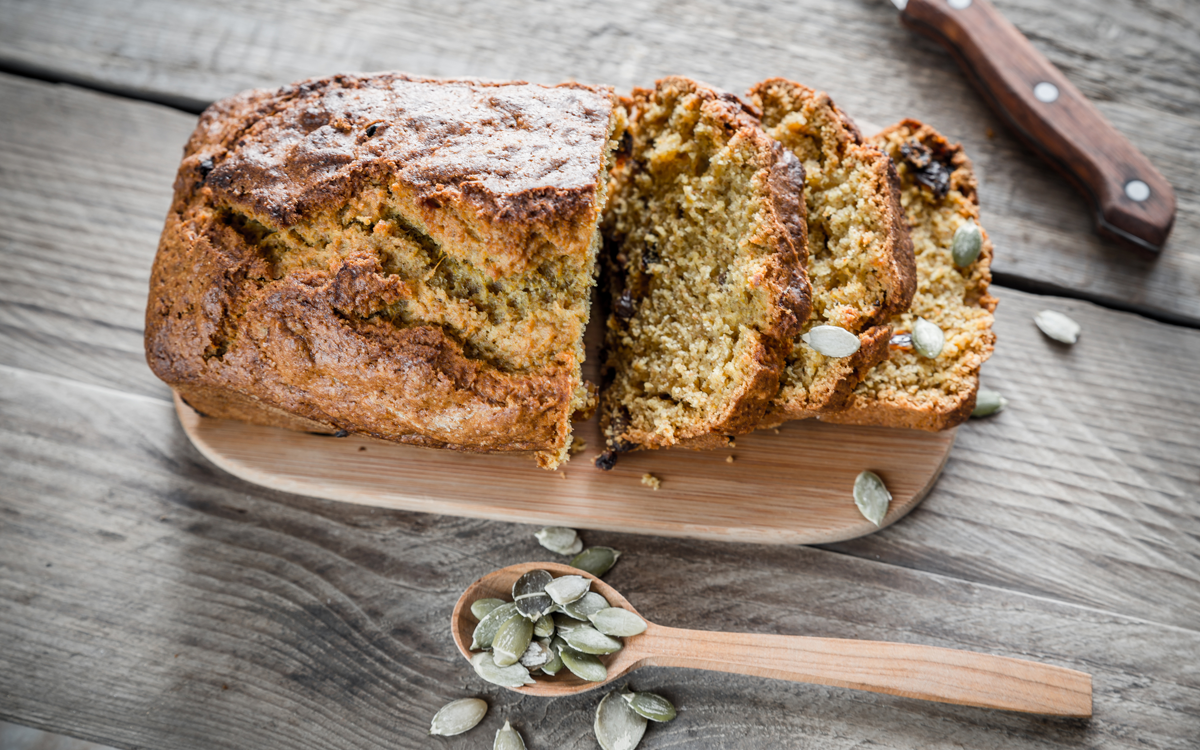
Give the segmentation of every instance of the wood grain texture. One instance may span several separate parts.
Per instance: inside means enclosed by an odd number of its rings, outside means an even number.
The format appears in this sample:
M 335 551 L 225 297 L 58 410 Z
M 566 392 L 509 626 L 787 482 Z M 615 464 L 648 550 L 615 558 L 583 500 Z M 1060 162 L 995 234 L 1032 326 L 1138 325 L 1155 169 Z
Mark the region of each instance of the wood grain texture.
M 428 720 L 445 701 L 474 694 L 492 706 L 482 726 L 442 746 L 478 747 L 510 718 L 534 747 L 591 749 L 596 693 L 552 700 L 520 696 L 477 680 L 456 651 L 446 622 L 461 591 L 483 572 L 545 556 L 528 526 L 392 511 L 288 496 L 247 485 L 209 466 L 190 447 L 167 402 L 0 366 L 0 452 L 11 461 L 0 495 L 0 642 L 6 643 L 0 675 L 0 715 L 39 727 L 69 726 L 80 736 L 128 748 L 426 748 Z M 590 532 L 586 543 L 614 545 L 625 554 L 605 579 L 647 617 L 669 627 L 880 640 L 973 650 L 1079 669 L 1095 675 L 1095 715 L 1091 721 L 1051 719 L 724 674 L 664 668 L 640 669 L 630 684 L 664 694 L 681 709 L 677 721 L 650 729 L 642 746 L 859 748 L 868 743 L 889 748 L 1188 748 L 1200 724 L 1199 632 L 807 547 L 761 546 Z
M 882 0 L 804 0 L 779 4 L 733 1 L 620 3 L 418 2 L 361 3 L 353 0 L 291 2 L 285 14 L 267 0 L 233 3 L 178 2 L 174 0 L 104 3 L 93 0 L 0 0 L 0 64 L 30 66 L 149 95 L 210 101 L 248 87 L 278 85 L 309 76 L 347 70 L 400 69 L 422 74 L 560 81 L 568 77 L 625 88 L 679 72 L 737 92 L 769 76 L 782 75 L 827 91 L 851 115 L 883 125 L 910 116 L 925 120 L 965 146 L 980 172 L 983 219 L 998 250 L 993 270 L 1015 283 L 1042 285 L 1200 325 L 1200 149 L 1200 88 L 1190 84 L 1200 77 L 1200 5 L 1186 0 L 997 0 L 996 5 L 1163 174 L 1176 190 L 1179 212 L 1171 240 L 1157 261 L 1138 258 L 1092 232 L 1089 208 L 1067 183 L 1011 136 L 972 89 L 945 50 L 900 26 L 894 8 Z

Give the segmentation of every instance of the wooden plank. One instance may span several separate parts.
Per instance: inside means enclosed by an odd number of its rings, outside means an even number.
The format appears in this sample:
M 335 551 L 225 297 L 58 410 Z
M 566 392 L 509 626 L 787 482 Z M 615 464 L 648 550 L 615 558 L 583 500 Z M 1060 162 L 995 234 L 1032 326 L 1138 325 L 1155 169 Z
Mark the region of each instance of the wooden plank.
M 1200 384 L 1187 374 L 1200 371 L 1199 334 L 1090 306 L 999 289 L 998 352 L 984 370 L 984 384 L 1002 390 L 1012 402 L 1008 413 L 962 427 L 945 473 L 919 511 L 885 533 L 835 547 L 837 551 L 1180 625 L 1199 621 L 1200 522 L 1194 496 L 1200 477 L 1200 424 L 1181 415 L 1200 413 Z M 38 188 L 39 172 L 32 165 L 17 173 L 19 148 L 0 148 L 0 166 L 45 199 L 23 203 L 29 213 L 4 213 L 0 236 L 36 235 L 26 216 L 40 225 L 72 210 L 72 197 L 88 207 L 101 229 L 89 233 L 87 220 L 69 224 L 37 245 L 5 240 L 2 249 L 7 267 L 13 270 L 51 256 L 63 282 L 49 283 L 35 273 L 0 276 L 0 363 L 167 400 L 170 392 L 149 373 L 141 353 L 141 304 L 159 228 L 154 209 L 136 209 L 137 221 L 121 220 L 120 205 L 140 203 L 141 180 L 91 185 L 88 171 L 77 172 L 71 189 L 65 177 L 55 190 Z M 190 129 L 190 117 L 86 91 L 0 78 L 0 95 L 14 106 L 0 112 L 50 110 L 34 120 L 45 132 L 66 137 L 77 118 L 118 139 L 122 123 L 146 142 L 130 152 L 126 168 L 164 175 L 155 200 L 165 210 L 172 157 L 154 147 L 153 132 Z M 1084 338 L 1068 351 L 1044 339 L 1029 320 L 1036 311 L 1053 305 L 1068 311 L 1085 326 Z M 103 293 L 86 287 L 88 273 L 113 290 Z M 16 200 L 19 189 L 4 181 L 0 187 Z M 106 158 L 97 137 L 94 159 Z M 138 167 L 138 154 L 146 154 L 149 164 Z
M 428 718 L 450 699 L 478 694 L 492 706 L 482 726 L 443 744 L 463 748 L 485 745 L 506 718 L 524 733 L 530 747 L 589 748 L 597 693 L 551 700 L 519 696 L 475 679 L 455 650 L 448 622 L 453 603 L 471 581 L 492 568 L 547 557 L 527 526 L 385 510 L 295 497 L 256 488 L 213 469 L 190 448 L 166 402 L 0 366 L 0 452 L 10 460 L 0 495 L 0 643 L 0 716 L 38 727 L 68 726 L 85 739 L 138 747 L 381 748 L 426 746 Z M 678 720 L 651 728 L 641 747 L 818 747 L 1188 748 L 1200 727 L 1200 632 L 815 549 L 705 542 L 590 532 L 587 543 L 613 545 L 625 553 L 606 579 L 653 621 L 672 627 L 884 640 L 967 649 L 1079 669 L 1095 675 L 1095 717 L 1090 721 L 1058 720 L 748 677 L 666 668 L 642 669 L 629 680 L 635 688 L 663 692 L 681 709 Z
M 348 0 L 293 2 L 283 14 L 268 0 L 254 0 L 231 7 L 165 0 L 121 4 L 56 0 L 35 3 L 0 0 L 0 64 L 152 97 L 207 101 L 250 87 L 278 85 L 302 78 L 347 70 L 401 69 L 421 74 L 517 78 L 553 82 L 567 78 L 610 83 L 622 90 L 672 72 L 693 75 L 737 92 L 770 75 L 785 75 L 829 91 L 844 108 L 862 119 L 883 125 L 908 115 L 927 120 L 966 146 L 982 174 L 983 217 L 998 247 L 994 270 L 1011 283 L 1049 288 L 1146 311 L 1168 319 L 1200 324 L 1200 150 L 1200 88 L 1189 84 L 1200 76 L 1200 5 L 1162 2 L 1147 6 L 1134 0 L 1067 0 L 1049 5 L 1035 0 L 998 0 L 997 5 L 1165 175 L 1177 192 L 1179 211 L 1173 238 L 1158 261 L 1142 260 L 1093 235 L 1084 203 L 1065 182 L 1008 135 L 941 49 L 900 27 L 887 3 L 814 0 L 781 4 L 717 2 L 614 4 L 577 2 L 558 5 L 552 14 L 539 5 L 507 0 L 469 6 L 410 2 L 366 5 Z

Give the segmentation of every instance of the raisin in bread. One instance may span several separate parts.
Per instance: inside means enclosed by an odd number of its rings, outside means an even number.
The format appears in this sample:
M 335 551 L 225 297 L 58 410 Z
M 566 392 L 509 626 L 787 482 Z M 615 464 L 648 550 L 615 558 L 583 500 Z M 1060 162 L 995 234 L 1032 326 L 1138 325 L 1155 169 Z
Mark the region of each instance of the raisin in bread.
M 147 358 L 154 372 L 202 413 L 312 431 L 357 433 L 400 442 L 470 451 L 533 452 L 541 465 L 552 468 L 567 457 L 573 415 L 595 401 L 580 375 L 609 158 L 620 123 L 610 88 L 567 84 L 558 86 L 412 78 L 398 73 L 314 79 L 273 91 L 251 91 L 213 105 L 205 112 L 187 146 L 152 274 L 146 331 Z
M 914 120 L 903 120 L 869 140 L 896 162 L 902 186 L 902 204 L 909 224 L 917 264 L 917 289 L 909 310 L 894 316 L 889 322 L 895 333 L 889 359 L 874 367 L 855 389 L 845 410 L 820 417 L 833 422 L 915 428 L 934 432 L 964 422 L 973 410 L 981 365 L 990 356 L 994 342 L 992 323 L 997 300 L 988 294 L 992 246 L 984 231 L 980 256 L 963 269 L 952 261 L 951 248 L 955 231 L 968 221 L 980 221 L 975 178 L 970 161 L 959 144 L 951 144 L 933 128 Z M 939 356 L 931 360 L 916 354 L 907 338 L 918 316 L 938 325 L 945 335 L 945 347 Z
M 805 244 L 802 164 L 764 132 L 754 111 L 734 96 L 685 78 L 673 77 L 658 81 L 654 90 L 636 89 L 625 104 L 629 111 L 626 141 L 613 169 L 612 196 L 604 220 L 611 300 L 606 336 L 605 384 L 601 397 L 601 426 L 609 448 L 597 465 L 611 466 L 614 453 L 637 448 L 714 447 L 758 425 L 778 390 L 784 360 L 809 310 L 809 287 L 804 274 Z
M 780 77 L 762 82 L 751 89 L 749 97 L 762 111 L 762 121 L 766 131 L 804 162 L 808 237 L 808 277 L 812 287 L 812 313 L 801 334 L 818 325 L 834 325 L 859 337 L 859 348 L 853 355 L 837 358 L 822 355 L 797 335 L 786 360 L 781 388 L 766 424 L 810 417 L 843 407 L 865 372 L 887 357 L 890 317 L 908 308 L 915 288 L 915 269 L 912 246 L 901 208 L 899 179 L 889 157 L 864 141 L 856 125 L 825 94 Z

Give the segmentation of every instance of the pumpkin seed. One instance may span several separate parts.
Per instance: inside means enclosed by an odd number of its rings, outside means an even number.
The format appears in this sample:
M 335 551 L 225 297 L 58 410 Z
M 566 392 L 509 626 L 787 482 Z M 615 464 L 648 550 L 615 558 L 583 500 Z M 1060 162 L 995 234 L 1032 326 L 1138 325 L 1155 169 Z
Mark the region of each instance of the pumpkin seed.
M 503 687 L 516 688 L 535 683 L 526 668 L 518 663 L 506 667 L 496 666 L 491 652 L 481 652 L 473 655 L 471 659 L 471 663 L 477 675 L 486 681 Z
M 504 667 L 517 663 L 529 646 L 533 632 L 533 623 L 527 618 L 519 614 L 515 614 L 499 626 L 495 635 L 492 646 L 493 658 L 497 666 Z
M 583 625 L 563 632 L 562 637 L 571 648 L 586 654 L 609 654 L 614 653 L 622 648 L 621 641 L 605 634 L 588 625 Z
M 892 497 L 880 477 L 871 471 L 862 471 L 855 480 L 853 492 L 855 503 L 863 516 L 876 525 L 880 525 L 885 516 Z
M 546 674 L 553 676 L 557 674 L 564 666 L 560 656 L 559 651 L 554 645 L 552 639 L 545 639 L 540 641 L 547 649 L 551 656 L 550 661 L 541 666 L 541 671 Z
M 475 698 L 465 698 L 450 702 L 441 708 L 434 716 L 431 723 L 429 734 L 439 736 L 454 736 L 465 732 L 476 726 L 484 717 L 488 709 L 487 703 L 481 699 Z
M 603 576 L 615 563 L 620 556 L 620 552 L 612 548 L 600 546 L 586 549 L 574 558 L 571 562 L 571 566 L 585 571 L 599 578 Z
M 553 615 L 557 635 L 561 635 L 566 632 L 579 627 L 589 627 L 588 622 L 577 620 L 563 613 L 557 613 Z
M 563 527 L 545 527 L 534 533 L 542 547 L 561 555 L 576 555 L 582 551 L 583 543 L 575 530 Z
M 487 598 L 477 600 L 471 604 L 471 612 L 477 619 L 481 620 L 487 614 L 494 609 L 504 604 L 503 600 L 495 598 Z
M 611 636 L 618 636 L 623 637 L 639 635 L 645 631 L 647 626 L 644 620 L 632 612 L 621 608 L 608 607 L 590 616 L 589 619 L 598 632 Z
M 517 604 L 513 603 L 505 603 L 487 613 L 477 625 L 473 633 L 472 650 L 486 649 L 491 648 L 495 635 L 501 624 L 518 612 Z
M 585 595 L 590 590 L 590 579 L 576 575 L 565 575 L 556 579 L 545 587 L 545 592 L 560 606 L 576 601 Z
M 603 698 L 597 708 L 594 724 L 594 732 L 598 742 L 603 750 L 635 750 L 645 733 L 648 723 L 646 718 L 635 711 L 618 691 L 613 691 Z
M 1006 407 L 1008 402 L 999 392 L 986 389 L 980 388 L 977 394 L 975 407 L 971 415 L 972 418 L 979 418 L 989 416 L 1000 412 Z
M 504 725 L 501 729 L 497 731 L 493 746 L 493 750 L 525 750 L 526 747 L 520 734 L 511 726 L 510 722 L 506 720 Z
M 531 670 L 542 666 L 548 663 L 551 659 L 551 654 L 550 649 L 541 642 L 536 640 L 531 642 L 524 653 L 519 660 L 519 663 Z
M 860 341 L 858 337 L 849 331 L 838 326 L 828 325 L 817 325 L 801 336 L 802 341 L 824 356 L 835 358 L 841 358 L 849 356 L 857 352 L 860 346 Z
M 607 677 L 607 669 L 597 656 L 580 652 L 568 646 L 564 642 L 558 649 L 559 656 L 566 668 L 572 673 L 581 679 L 592 682 L 603 682 Z
M 924 357 L 933 359 L 940 355 L 945 345 L 945 336 L 942 330 L 935 324 L 923 318 L 918 317 L 913 324 L 912 337 L 913 347 L 918 354 Z
M 553 601 L 545 592 L 545 587 L 553 580 L 553 576 L 546 570 L 536 569 L 523 574 L 514 584 L 512 590 L 512 595 L 520 613 L 534 622 L 547 614 L 554 605 Z
M 573 619 L 587 621 L 591 615 L 609 607 L 609 603 L 597 592 L 588 592 L 578 600 L 561 606 L 559 611 Z
M 965 267 L 970 265 L 979 257 L 982 246 L 982 232 L 972 219 L 967 222 L 959 226 L 953 237 L 951 250 L 953 262 L 960 267 Z
M 1051 310 L 1044 310 L 1036 314 L 1034 320 L 1039 329 L 1047 336 L 1054 340 L 1067 344 L 1073 344 L 1077 342 L 1082 329 L 1078 323 L 1064 314 Z
M 648 719 L 658 722 L 667 722 L 673 720 L 677 715 L 675 707 L 666 699 L 656 694 L 645 692 L 636 692 L 634 693 L 624 693 L 622 697 L 636 713 Z
M 554 621 L 551 615 L 545 615 L 534 624 L 533 631 L 535 637 L 544 638 L 550 637 L 554 634 L 555 626 Z

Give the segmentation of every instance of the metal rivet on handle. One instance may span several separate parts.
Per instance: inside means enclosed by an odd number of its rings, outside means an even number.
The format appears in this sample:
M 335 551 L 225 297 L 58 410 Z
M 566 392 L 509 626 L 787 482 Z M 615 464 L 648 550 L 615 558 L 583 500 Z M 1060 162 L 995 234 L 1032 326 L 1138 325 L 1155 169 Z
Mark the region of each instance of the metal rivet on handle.
M 1059 96 L 1059 91 L 1058 87 L 1051 83 L 1047 82 L 1041 82 L 1036 84 L 1033 90 L 1035 96 L 1040 102 L 1049 103 L 1056 101 Z
M 950 7 L 957 10 L 961 10 L 965 9 L 971 5 L 972 0 L 947 0 Z
M 1151 193 L 1149 186 L 1145 182 L 1135 179 L 1128 182 L 1124 187 L 1125 194 L 1132 200 L 1138 202 L 1142 202 L 1148 199 Z

